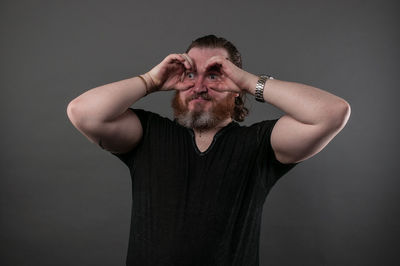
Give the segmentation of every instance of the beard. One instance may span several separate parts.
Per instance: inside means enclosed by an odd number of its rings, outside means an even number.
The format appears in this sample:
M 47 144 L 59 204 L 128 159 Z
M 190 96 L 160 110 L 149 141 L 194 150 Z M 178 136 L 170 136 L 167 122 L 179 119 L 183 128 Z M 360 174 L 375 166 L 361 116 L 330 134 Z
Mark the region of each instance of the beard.
M 179 96 L 179 91 L 176 91 L 172 101 L 172 107 L 174 111 L 174 115 L 178 123 L 188 128 L 192 128 L 198 130 L 206 130 L 214 128 L 222 122 L 229 118 L 232 118 L 234 113 L 235 97 L 233 93 L 229 93 L 223 100 L 217 101 L 210 97 L 208 93 L 196 93 L 186 99 L 185 99 L 183 103 Z M 188 106 L 190 101 L 199 98 L 211 102 L 211 108 L 207 111 L 203 111 L 203 103 L 195 103 L 194 109 L 189 111 Z

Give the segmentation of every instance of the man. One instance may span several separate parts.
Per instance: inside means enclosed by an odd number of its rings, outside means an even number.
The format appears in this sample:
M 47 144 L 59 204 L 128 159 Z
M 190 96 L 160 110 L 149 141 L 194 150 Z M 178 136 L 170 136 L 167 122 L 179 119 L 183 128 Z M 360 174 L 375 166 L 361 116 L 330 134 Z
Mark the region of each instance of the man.
M 241 56 L 233 44 L 222 38 L 208 35 L 194 41 L 184 54 L 170 54 L 159 64 L 143 75 L 101 86 L 85 92 L 70 103 L 67 112 L 72 124 L 90 140 L 118 157 L 129 167 L 132 179 L 133 198 L 130 239 L 126 265 L 259 265 L 259 241 L 262 209 L 266 196 L 278 179 L 299 163 L 321 151 L 345 125 L 350 115 L 350 106 L 346 101 L 325 91 L 303 84 L 278 80 L 266 75 L 259 77 L 243 70 L 241 66 Z M 254 95 L 258 101 L 265 101 L 286 112 L 280 119 L 267 120 L 248 126 L 241 126 L 235 121 L 242 121 L 248 112 L 243 101 L 246 94 Z M 129 107 L 148 93 L 176 90 L 172 103 L 175 117 L 174 121 L 154 113 Z

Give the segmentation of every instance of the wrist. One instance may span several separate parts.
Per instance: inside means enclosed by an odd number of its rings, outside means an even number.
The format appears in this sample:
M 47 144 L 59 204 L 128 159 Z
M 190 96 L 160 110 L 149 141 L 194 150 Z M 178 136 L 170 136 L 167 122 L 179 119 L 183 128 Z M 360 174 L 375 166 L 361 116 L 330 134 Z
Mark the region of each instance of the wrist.
M 255 95 L 255 90 L 257 83 L 259 79 L 259 76 L 249 73 L 247 74 L 249 74 L 246 80 L 246 85 L 244 87 L 244 91 L 250 94 Z
M 140 75 L 145 81 L 147 86 L 147 94 L 149 94 L 158 90 L 158 86 L 155 84 L 154 80 L 148 72 L 147 73 Z
M 266 82 L 270 79 L 274 79 L 271 75 L 263 74 L 258 77 L 258 80 L 254 90 L 255 100 L 259 102 L 265 102 L 264 95 L 264 90 Z

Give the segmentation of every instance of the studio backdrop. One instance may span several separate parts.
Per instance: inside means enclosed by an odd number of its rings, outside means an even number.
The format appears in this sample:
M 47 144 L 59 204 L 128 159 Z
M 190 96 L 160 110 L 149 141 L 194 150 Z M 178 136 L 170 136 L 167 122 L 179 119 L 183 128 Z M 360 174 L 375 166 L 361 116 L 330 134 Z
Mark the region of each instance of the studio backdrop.
M 9 1 L 0 2 L 0 84 L 1 88 L 0 109 L 1 128 L 0 135 L 0 264 L 5 266 L 52 265 L 125 265 L 131 214 L 131 182 L 128 168 L 114 156 L 90 142 L 73 127 L 66 114 L 68 102 L 91 88 L 145 73 L 169 54 L 183 52 L 193 39 L 208 34 L 214 34 L 232 41 L 242 54 L 244 70 L 255 74 L 268 73 L 281 80 L 304 83 L 330 92 L 350 102 L 352 113 L 347 125 L 322 152 L 303 162 L 276 183 L 264 204 L 260 242 L 260 265 L 400 265 L 398 253 L 400 235 L 398 139 L 399 125 L 397 104 L 399 97 L 399 6 L 397 1 L 315 1 L 128 1 Z M 171 92 L 158 92 L 142 99 L 134 106 L 172 118 Z M 277 118 L 284 113 L 267 103 L 262 104 L 249 97 L 247 103 L 251 115 L 241 124 L 248 125 L 258 121 Z

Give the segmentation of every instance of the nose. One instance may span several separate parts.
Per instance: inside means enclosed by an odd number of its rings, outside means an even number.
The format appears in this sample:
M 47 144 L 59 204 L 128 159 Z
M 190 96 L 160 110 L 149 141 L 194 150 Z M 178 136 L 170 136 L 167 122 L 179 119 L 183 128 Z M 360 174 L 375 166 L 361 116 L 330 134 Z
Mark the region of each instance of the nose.
M 197 93 L 206 92 L 208 90 L 206 84 L 205 86 L 204 81 L 202 77 L 199 77 L 195 82 L 193 89 L 193 91 Z

